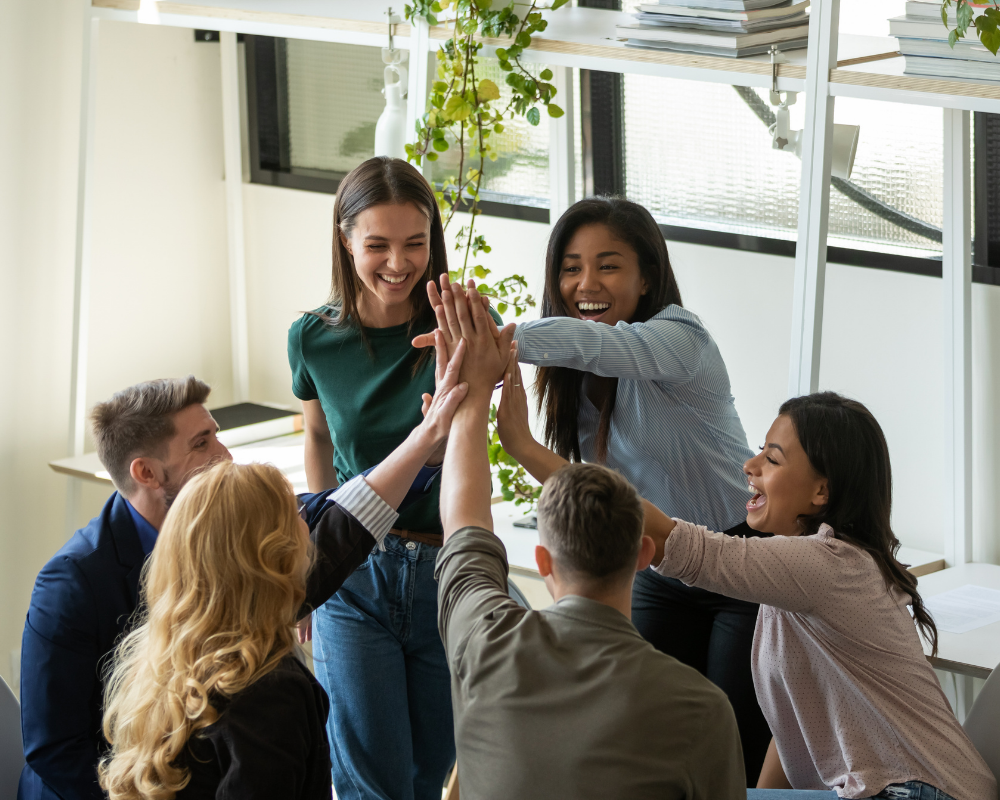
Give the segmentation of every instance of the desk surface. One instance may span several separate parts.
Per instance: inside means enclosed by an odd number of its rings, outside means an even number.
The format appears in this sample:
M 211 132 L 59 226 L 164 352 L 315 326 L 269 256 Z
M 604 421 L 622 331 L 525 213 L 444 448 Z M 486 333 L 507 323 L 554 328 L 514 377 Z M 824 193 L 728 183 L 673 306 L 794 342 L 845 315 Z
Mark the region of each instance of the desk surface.
M 280 469 L 292 483 L 297 493 L 307 492 L 304 462 L 304 433 L 300 432 L 229 448 L 235 462 L 243 464 L 256 461 L 272 463 Z M 112 485 L 110 476 L 99 460 L 96 453 L 92 452 L 76 457 L 71 457 L 50 462 L 49 466 L 55 471 L 74 477 Z
M 1000 661 L 1000 621 L 962 634 L 940 631 L 938 655 L 930 658 L 930 647 L 925 645 L 925 651 L 934 667 L 973 677 L 986 678 Z M 968 584 L 1000 590 L 1000 565 L 972 563 L 954 566 L 919 578 L 918 589 L 924 599 Z

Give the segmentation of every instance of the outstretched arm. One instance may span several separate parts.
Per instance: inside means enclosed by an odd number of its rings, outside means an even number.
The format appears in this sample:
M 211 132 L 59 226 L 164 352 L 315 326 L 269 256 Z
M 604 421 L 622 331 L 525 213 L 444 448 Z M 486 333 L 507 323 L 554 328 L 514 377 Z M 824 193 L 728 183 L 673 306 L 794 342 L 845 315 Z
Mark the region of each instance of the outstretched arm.
M 332 493 L 300 498 L 305 501 L 304 512 L 316 549 L 316 561 L 307 579 L 307 596 L 299 614 L 301 618 L 320 605 L 336 592 L 348 576 L 366 559 L 374 544 L 383 541 L 397 516 L 395 512 L 429 455 L 448 434 L 456 410 L 466 395 L 467 384 L 457 382 L 466 347 L 461 341 L 445 366 L 445 348 L 439 348 L 437 354 L 440 380 L 424 419 L 403 443 L 366 476 L 360 474 Z M 300 641 L 307 636 L 303 626 Z
M 460 284 L 453 284 L 450 290 L 442 292 L 444 323 L 435 334 L 437 347 L 463 339 L 467 346 L 462 375 L 469 387 L 466 399 L 455 414 L 444 463 L 440 507 L 445 540 L 462 528 L 474 526 L 492 530 L 490 469 L 487 451 L 487 428 L 490 402 L 495 383 L 502 378 L 509 356 L 514 326 L 506 326 L 498 338 L 494 338 L 487 314 L 475 289 L 470 289 L 467 299 Z
M 516 460 L 540 483 L 544 484 L 550 475 L 569 462 L 533 438 L 529 425 L 527 397 L 518 362 L 518 346 L 515 341 L 504 382 L 501 402 L 497 414 L 498 430 L 504 450 Z M 643 499 L 644 513 L 644 534 L 652 539 L 656 547 L 652 564 L 659 564 L 663 557 L 663 551 L 666 540 L 676 523 L 649 501 Z

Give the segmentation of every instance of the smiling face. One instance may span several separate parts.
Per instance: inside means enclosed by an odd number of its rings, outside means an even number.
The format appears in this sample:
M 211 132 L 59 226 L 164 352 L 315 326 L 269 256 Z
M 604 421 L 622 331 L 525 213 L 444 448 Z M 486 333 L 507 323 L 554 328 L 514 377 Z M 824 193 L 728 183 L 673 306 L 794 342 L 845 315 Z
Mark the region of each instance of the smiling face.
M 621 321 L 632 322 L 641 296 L 647 292 L 647 285 L 642 276 L 637 253 L 631 246 L 615 237 L 610 228 L 604 224 L 596 223 L 580 227 L 566 245 L 559 271 L 559 290 L 569 315 L 582 319 L 614 325 Z
M 376 205 L 358 214 L 348 236 L 341 232 L 341 241 L 352 257 L 356 272 L 362 283 L 362 293 L 357 302 L 362 324 L 369 327 L 388 327 L 408 322 L 412 312 L 410 296 L 415 287 L 425 282 L 430 255 L 430 221 L 414 203 Z
M 175 435 L 169 440 L 165 457 L 161 460 L 163 489 L 168 507 L 186 482 L 200 469 L 219 460 L 233 460 L 228 450 L 217 438 L 218 425 L 204 404 L 196 403 L 190 405 L 173 415 Z
M 790 417 L 782 415 L 775 420 L 767 434 L 766 441 L 759 454 L 746 462 L 744 466 L 752 497 L 747 503 L 747 524 L 756 531 L 794 537 L 800 534 L 799 516 L 816 514 L 829 500 L 827 480 L 817 473 L 800 443 L 798 436 Z

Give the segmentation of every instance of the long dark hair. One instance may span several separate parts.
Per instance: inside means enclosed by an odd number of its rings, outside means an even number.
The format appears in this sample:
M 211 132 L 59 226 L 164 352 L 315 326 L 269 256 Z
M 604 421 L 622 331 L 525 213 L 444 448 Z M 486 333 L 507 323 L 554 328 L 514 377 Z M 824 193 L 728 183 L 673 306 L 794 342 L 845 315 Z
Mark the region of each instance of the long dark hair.
M 813 535 L 824 522 L 832 528 L 836 537 L 864 550 L 875 560 L 888 588 L 893 586 L 910 595 L 914 617 L 923 635 L 932 645 L 932 655 L 937 653 L 937 629 L 917 590 L 917 580 L 896 558 L 900 543 L 891 528 L 892 481 L 889 451 L 883 432 L 875 418 L 863 404 L 832 392 L 821 392 L 791 399 L 782 404 L 778 413 L 788 416 L 794 426 L 803 449 L 816 472 L 827 480 L 829 501 L 819 513 L 798 519 L 807 533 Z
M 353 258 L 342 242 L 341 234 L 349 238 L 360 213 L 376 205 L 414 203 L 430 221 L 429 261 L 423 283 L 432 279 L 436 282 L 441 274 L 448 271 L 446 246 L 440 211 L 432 189 L 417 169 L 404 160 L 383 156 L 376 156 L 364 162 L 349 173 L 340 183 L 334 203 L 331 289 L 327 304 L 330 309 L 339 309 L 335 316 L 320 312 L 315 314 L 334 326 L 357 325 L 367 346 L 358 312 L 358 301 L 363 285 L 354 266 Z M 411 292 L 412 313 L 410 319 L 410 330 L 414 334 L 434 329 L 435 315 L 422 285 L 416 285 Z M 432 352 L 430 347 L 421 352 L 418 365 L 427 360 Z
M 638 256 L 640 272 L 648 291 L 640 297 L 632 322 L 644 322 L 670 304 L 682 306 L 681 296 L 671 266 L 664 238 L 655 220 L 643 206 L 618 197 L 592 197 L 577 202 L 562 215 L 551 232 L 546 253 L 545 282 L 541 317 L 570 316 L 559 289 L 561 263 L 568 243 L 580 227 L 592 224 L 602 224 L 608 227 L 615 237 L 631 246 Z M 586 372 L 564 367 L 544 367 L 539 370 L 536 382 L 539 413 L 544 409 L 546 442 L 559 456 L 574 461 L 581 461 L 578 425 L 580 397 Z M 610 377 L 601 407 L 596 447 L 597 461 L 606 461 L 610 424 L 616 400 L 618 380 Z

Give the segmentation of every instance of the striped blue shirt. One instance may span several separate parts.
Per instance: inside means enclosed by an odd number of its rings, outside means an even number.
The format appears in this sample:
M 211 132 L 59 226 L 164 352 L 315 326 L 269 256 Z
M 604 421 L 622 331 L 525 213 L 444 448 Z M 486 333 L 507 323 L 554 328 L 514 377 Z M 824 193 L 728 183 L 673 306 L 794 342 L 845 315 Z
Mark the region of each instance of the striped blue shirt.
M 519 324 L 515 332 L 520 361 L 540 366 L 561 366 L 619 379 L 616 402 L 610 425 L 607 465 L 627 478 L 641 495 L 669 515 L 722 531 L 745 521 L 748 492 L 742 465 L 752 455 L 732 397 L 727 370 L 716 344 L 696 314 L 672 304 L 646 322 L 609 325 L 567 317 L 551 317 Z M 581 454 L 585 461 L 594 461 L 600 414 L 583 392 L 580 399 L 579 431 Z

